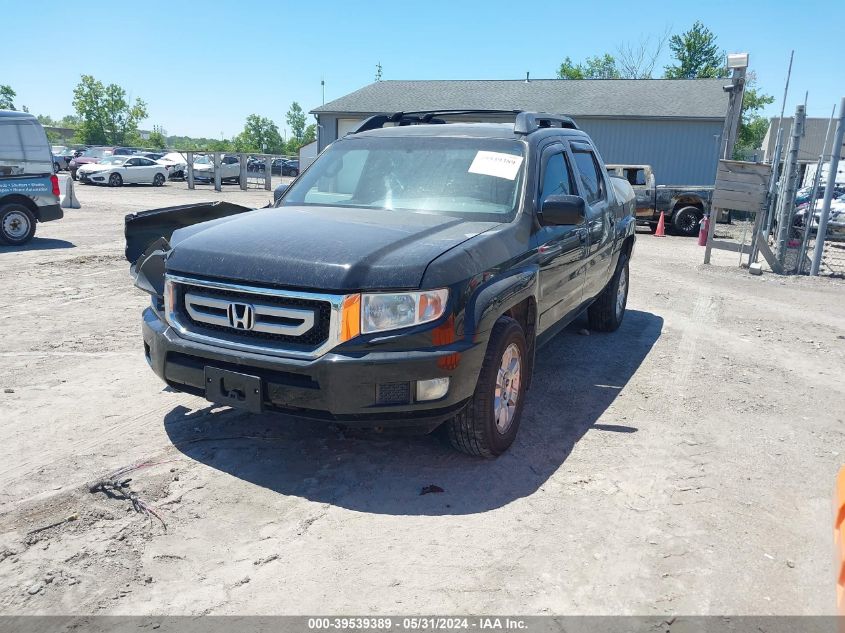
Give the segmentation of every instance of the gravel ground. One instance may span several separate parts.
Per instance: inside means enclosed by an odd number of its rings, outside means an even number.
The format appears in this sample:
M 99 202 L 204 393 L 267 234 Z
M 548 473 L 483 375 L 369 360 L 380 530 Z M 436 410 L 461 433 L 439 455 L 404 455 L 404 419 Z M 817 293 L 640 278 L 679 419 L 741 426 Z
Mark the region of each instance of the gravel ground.
M 836 470 L 844 461 L 845 284 L 839 279 L 755 278 L 736 268 L 735 254 L 716 252 L 714 266 L 702 267 L 703 251 L 692 238 L 640 236 L 632 264 L 629 312 L 615 335 L 579 334 L 586 322 L 578 320 L 541 351 L 519 436 L 511 451 L 495 461 L 477 461 L 446 448 L 435 438 L 369 434 L 278 416 L 241 414 L 165 388 L 143 361 L 139 316 L 147 298 L 132 287 L 122 255 L 122 218 L 127 212 L 215 198 L 263 206 L 271 194 L 225 186 L 223 194 L 172 184 L 160 189 L 76 187 L 83 209 L 67 211 L 64 220 L 39 226 L 38 237 L 25 249 L 0 248 L 0 538 L 0 614 L 233 614 L 448 613 L 595 614 L 833 614 L 835 607 L 830 499 Z M 135 464 L 126 489 L 105 491 L 94 486 L 107 472 Z M 153 506 L 157 517 L 133 510 L 133 496 Z M 432 484 L 444 492 L 421 495 Z

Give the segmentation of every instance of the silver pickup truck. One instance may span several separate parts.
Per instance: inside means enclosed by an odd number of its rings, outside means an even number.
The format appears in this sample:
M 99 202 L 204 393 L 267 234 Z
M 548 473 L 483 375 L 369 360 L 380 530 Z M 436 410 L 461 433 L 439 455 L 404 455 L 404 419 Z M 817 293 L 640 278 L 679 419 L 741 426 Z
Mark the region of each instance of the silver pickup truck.
M 632 186 L 636 195 L 636 219 L 638 224 L 647 225 L 655 231 L 661 212 L 664 212 L 666 224 L 681 235 L 694 236 L 698 234 L 700 221 L 710 210 L 713 186 L 703 186 L 656 185 L 653 171 L 650 165 L 609 164 L 605 166 L 610 174 L 626 179 Z M 721 211 L 717 222 L 730 222 L 730 211 Z

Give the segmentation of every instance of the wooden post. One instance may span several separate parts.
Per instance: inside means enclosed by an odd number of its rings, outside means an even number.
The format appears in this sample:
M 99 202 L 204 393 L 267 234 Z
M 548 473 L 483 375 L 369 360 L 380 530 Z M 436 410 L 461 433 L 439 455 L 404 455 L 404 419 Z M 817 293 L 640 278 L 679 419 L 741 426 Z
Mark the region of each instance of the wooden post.
M 246 192 L 247 188 L 247 155 L 242 152 L 239 156 L 239 179 L 240 189 Z
M 272 155 L 265 155 L 265 190 L 269 192 L 272 188 Z

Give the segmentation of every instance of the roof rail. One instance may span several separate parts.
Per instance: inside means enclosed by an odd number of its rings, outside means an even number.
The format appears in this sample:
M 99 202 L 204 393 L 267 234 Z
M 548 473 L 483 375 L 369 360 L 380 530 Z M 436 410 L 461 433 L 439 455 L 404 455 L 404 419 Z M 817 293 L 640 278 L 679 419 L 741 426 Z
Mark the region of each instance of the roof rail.
M 569 117 L 561 115 L 548 113 L 523 111 L 518 113 L 514 125 L 514 134 L 528 134 L 541 128 L 557 127 L 569 129 L 579 129 L 573 120 Z
M 390 123 L 400 126 L 422 124 L 443 124 L 447 122 L 438 116 L 453 116 L 481 114 L 515 115 L 514 134 L 528 134 L 541 128 L 556 127 L 572 129 L 579 129 L 573 120 L 569 117 L 555 114 L 514 110 L 484 109 L 450 109 L 448 110 L 436 110 L 405 112 L 396 112 L 392 114 L 382 114 L 369 117 L 354 130 L 353 134 L 375 129 L 383 128 L 385 124 Z
M 515 115 L 519 114 L 520 110 L 474 109 L 448 109 L 444 110 L 436 110 L 397 112 L 389 115 L 385 114 L 371 116 L 362 123 L 353 133 L 358 133 L 369 130 L 382 128 L 387 123 L 393 123 L 400 126 L 419 124 L 445 124 L 444 120 L 436 117 L 445 115 L 452 116 L 479 114 L 496 114 Z

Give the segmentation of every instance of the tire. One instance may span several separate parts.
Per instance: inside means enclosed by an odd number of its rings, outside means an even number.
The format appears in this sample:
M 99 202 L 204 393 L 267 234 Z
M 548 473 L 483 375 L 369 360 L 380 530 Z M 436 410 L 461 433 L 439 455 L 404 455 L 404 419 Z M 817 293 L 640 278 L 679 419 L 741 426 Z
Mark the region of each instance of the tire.
M 160 187 L 164 184 L 165 180 L 165 178 L 162 174 L 158 173 L 156 173 L 153 180 L 152 184 L 156 187 Z
M 108 185 L 112 187 L 121 187 L 123 184 L 122 176 L 117 173 L 112 173 L 109 178 Z
M 299 171 L 295 169 L 291 170 L 290 174 L 292 177 L 296 177 L 299 175 Z
M 629 263 L 627 254 L 621 254 L 615 273 L 601 293 L 588 309 L 589 329 L 601 332 L 612 332 L 618 329 L 622 322 L 626 309 L 629 284 Z
M 36 228 L 36 219 L 32 211 L 22 204 L 14 203 L 11 203 L 0 206 L 0 243 L 16 246 L 22 245 L 28 242 L 33 238 Z
M 649 223 L 648 225 L 649 229 L 652 234 L 655 234 L 657 230 L 657 223 Z
M 453 448 L 470 455 L 490 458 L 500 455 L 510 447 L 518 431 L 528 382 L 529 361 L 526 340 L 523 330 L 515 320 L 508 317 L 501 317 L 493 327 L 480 374 L 473 396 L 467 406 L 453 418 L 444 424 L 446 436 Z M 499 409 L 500 414 L 497 421 L 497 405 L 502 399 L 495 394 L 503 388 L 512 389 L 516 382 L 516 391 L 507 399 L 513 406 L 505 405 Z M 503 364 L 507 365 L 513 373 L 499 375 Z
M 697 236 L 699 232 L 699 226 L 702 216 L 701 211 L 695 207 L 684 207 L 675 213 L 673 219 L 673 227 L 679 234 L 690 237 Z

